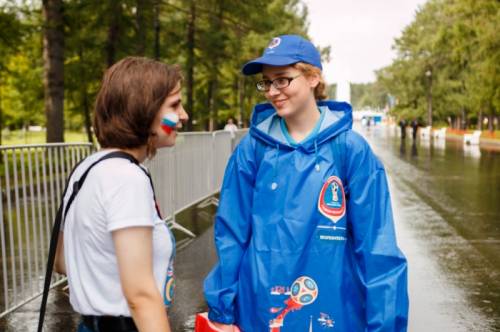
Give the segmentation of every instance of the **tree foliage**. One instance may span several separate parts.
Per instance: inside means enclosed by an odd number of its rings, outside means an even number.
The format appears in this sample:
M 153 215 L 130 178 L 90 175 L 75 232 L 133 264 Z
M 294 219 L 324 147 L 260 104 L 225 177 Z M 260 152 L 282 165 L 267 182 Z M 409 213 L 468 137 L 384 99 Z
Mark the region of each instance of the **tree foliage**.
M 378 89 L 393 97 L 397 101 L 391 111 L 398 117 L 418 117 L 429 124 L 436 120 L 464 128 L 474 123 L 480 128 L 483 123 L 483 116 L 488 118 L 489 129 L 493 131 L 493 123 L 498 120 L 500 101 L 500 81 L 498 73 L 500 62 L 500 34 L 498 34 L 500 18 L 500 3 L 495 0 L 430 0 L 417 11 L 415 19 L 395 42 L 394 46 L 398 56 L 392 64 L 378 71 L 376 85 Z
M 252 105 L 264 98 L 255 91 L 254 78 L 241 76 L 240 67 L 248 60 L 259 56 L 269 40 L 278 34 L 293 33 L 307 36 L 307 9 L 297 0 L 250 0 L 242 2 L 226 0 L 112 0 L 108 1 L 90 0 L 64 0 L 63 5 L 64 56 L 64 128 L 87 130 L 88 139 L 92 140 L 90 119 L 94 101 L 104 69 L 125 56 L 135 55 L 156 58 L 167 63 L 181 65 L 184 75 L 185 105 L 192 121 L 187 128 L 200 130 L 219 129 L 230 115 L 244 123 L 248 123 Z M 48 125 L 44 112 L 42 41 L 44 22 L 42 15 L 42 1 L 27 2 L 10 0 L 0 11 L 0 108 L 2 116 L 2 127 L 18 128 L 29 125 Z M 323 57 L 328 57 L 330 49 L 326 48 L 322 50 Z

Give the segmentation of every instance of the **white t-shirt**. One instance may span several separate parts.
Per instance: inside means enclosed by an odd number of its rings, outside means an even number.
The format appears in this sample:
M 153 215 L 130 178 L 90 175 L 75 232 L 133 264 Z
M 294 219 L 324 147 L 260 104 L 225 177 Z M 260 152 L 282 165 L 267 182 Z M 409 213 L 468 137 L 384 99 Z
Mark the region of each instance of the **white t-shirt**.
M 227 124 L 224 126 L 224 130 L 226 131 L 230 131 L 233 132 L 238 130 L 238 126 L 237 128 L 236 124 Z
M 131 316 L 121 285 L 114 245 L 112 238 L 112 232 L 119 229 L 137 226 L 146 226 L 153 227 L 153 265 L 154 275 L 159 291 L 163 295 L 173 245 L 170 233 L 165 223 L 157 215 L 152 190 L 149 179 L 139 167 L 128 160 L 120 158 L 112 158 L 100 162 L 90 170 L 84 183 L 69 209 L 63 226 L 64 236 L 64 254 L 70 292 L 70 303 L 75 311 L 84 315 L 96 315 Z M 90 156 L 79 165 L 71 177 L 69 187 L 64 199 L 66 205 L 71 193 L 74 181 L 79 179 L 88 167 L 111 150 L 97 152 Z

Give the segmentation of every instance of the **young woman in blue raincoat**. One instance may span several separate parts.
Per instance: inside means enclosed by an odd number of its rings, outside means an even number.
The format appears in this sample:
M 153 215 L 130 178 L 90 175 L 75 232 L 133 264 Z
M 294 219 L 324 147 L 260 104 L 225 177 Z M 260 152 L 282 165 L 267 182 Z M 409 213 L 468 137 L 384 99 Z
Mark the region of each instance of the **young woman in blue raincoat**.
M 385 170 L 364 139 L 352 130 L 352 112 L 350 104 L 325 100 L 320 54 L 309 41 L 294 35 L 283 35 L 273 39 L 261 57 L 247 63 L 242 70 L 244 75 L 263 74 L 256 86 L 269 102 L 255 106 L 249 131 L 235 150 L 226 169 L 215 226 L 215 240 L 219 261 L 205 280 L 204 291 L 209 308 L 209 319 L 224 331 L 233 331 L 234 324 L 244 331 L 406 331 L 408 306 L 406 260 L 396 243 L 390 199 Z

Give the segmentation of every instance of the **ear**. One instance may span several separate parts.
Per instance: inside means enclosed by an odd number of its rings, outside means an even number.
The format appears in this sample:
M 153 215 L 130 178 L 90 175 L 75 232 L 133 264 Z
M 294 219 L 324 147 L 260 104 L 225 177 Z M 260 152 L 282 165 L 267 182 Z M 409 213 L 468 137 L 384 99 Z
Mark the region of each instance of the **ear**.
M 318 74 L 314 73 L 307 77 L 307 79 L 311 88 L 313 89 L 317 87 L 320 82 L 320 76 Z

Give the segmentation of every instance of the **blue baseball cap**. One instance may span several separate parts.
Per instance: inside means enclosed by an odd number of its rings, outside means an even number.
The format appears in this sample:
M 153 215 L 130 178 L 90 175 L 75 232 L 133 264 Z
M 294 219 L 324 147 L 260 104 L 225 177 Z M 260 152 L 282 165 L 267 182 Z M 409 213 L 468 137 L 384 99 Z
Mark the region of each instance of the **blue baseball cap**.
M 272 40 L 264 51 L 262 56 L 247 63 L 243 66 L 242 71 L 243 75 L 252 75 L 262 72 L 262 65 L 279 66 L 284 66 L 294 64 L 298 62 L 302 62 L 310 64 L 321 69 L 322 69 L 320 54 L 314 45 L 309 41 L 298 35 L 283 35 L 273 38 Z

